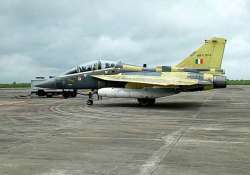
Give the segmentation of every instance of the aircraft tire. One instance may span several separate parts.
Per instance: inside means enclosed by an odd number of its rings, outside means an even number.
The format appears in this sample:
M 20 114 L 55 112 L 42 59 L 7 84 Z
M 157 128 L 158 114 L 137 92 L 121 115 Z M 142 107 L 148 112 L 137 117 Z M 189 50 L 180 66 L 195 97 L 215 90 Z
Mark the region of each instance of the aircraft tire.
M 41 97 L 41 96 L 45 96 L 46 94 L 44 90 L 38 90 L 37 95 Z
M 88 101 L 87 99 L 87 105 L 91 106 L 92 104 L 93 106 L 93 100 L 89 99 Z
M 70 93 L 71 98 L 72 97 L 76 97 L 77 95 L 77 91 L 75 90 L 71 92 Z
M 139 98 L 137 99 L 139 104 L 139 105 L 144 106 L 151 106 L 155 104 L 155 98 Z
M 70 97 L 70 93 L 68 91 L 64 91 L 63 94 L 62 94 L 65 99 L 69 98 Z

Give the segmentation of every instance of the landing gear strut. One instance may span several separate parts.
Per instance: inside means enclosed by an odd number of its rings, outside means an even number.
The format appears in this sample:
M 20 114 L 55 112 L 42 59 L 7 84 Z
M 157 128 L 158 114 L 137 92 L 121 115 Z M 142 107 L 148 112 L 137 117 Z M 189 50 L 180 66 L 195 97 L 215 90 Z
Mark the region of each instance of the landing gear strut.
M 88 93 L 88 97 L 89 97 L 86 103 L 88 105 L 93 105 L 93 95 L 96 94 L 97 95 L 97 99 L 100 100 L 102 100 L 102 96 L 100 96 L 98 95 L 98 91 L 96 90 L 92 90 Z
M 93 97 L 94 91 L 90 91 L 88 95 L 89 98 L 88 99 L 86 103 L 88 104 L 86 105 L 93 105 Z
M 150 106 L 155 104 L 155 98 L 138 98 L 137 100 L 139 104 L 139 105 L 144 106 Z

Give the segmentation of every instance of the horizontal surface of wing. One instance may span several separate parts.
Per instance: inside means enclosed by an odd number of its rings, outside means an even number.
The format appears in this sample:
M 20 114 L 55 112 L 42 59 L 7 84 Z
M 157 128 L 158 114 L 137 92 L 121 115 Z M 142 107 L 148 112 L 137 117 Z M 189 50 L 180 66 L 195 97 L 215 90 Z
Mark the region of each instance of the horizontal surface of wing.
M 131 83 L 146 84 L 158 86 L 189 86 L 198 84 L 198 80 L 196 79 L 189 79 L 177 77 L 169 76 L 152 76 L 134 75 L 130 75 L 119 74 L 115 75 L 94 75 L 92 76 L 102 80 L 109 81 L 124 82 Z

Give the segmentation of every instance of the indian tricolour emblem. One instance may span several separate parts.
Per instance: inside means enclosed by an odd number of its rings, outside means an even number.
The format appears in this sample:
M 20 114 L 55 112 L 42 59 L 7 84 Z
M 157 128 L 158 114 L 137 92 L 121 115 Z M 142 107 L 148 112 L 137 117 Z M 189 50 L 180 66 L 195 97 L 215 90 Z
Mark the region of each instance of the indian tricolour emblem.
M 205 59 L 203 58 L 198 58 L 196 59 L 195 60 L 195 64 L 204 64 L 205 63 Z

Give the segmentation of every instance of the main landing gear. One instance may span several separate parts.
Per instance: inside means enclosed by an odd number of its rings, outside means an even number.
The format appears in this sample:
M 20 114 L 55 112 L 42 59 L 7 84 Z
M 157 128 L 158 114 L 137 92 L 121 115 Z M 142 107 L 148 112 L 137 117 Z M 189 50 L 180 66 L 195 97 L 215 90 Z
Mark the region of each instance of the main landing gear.
M 155 104 L 155 98 L 138 98 L 137 100 L 139 104 L 139 105 L 144 106 L 151 106 Z

